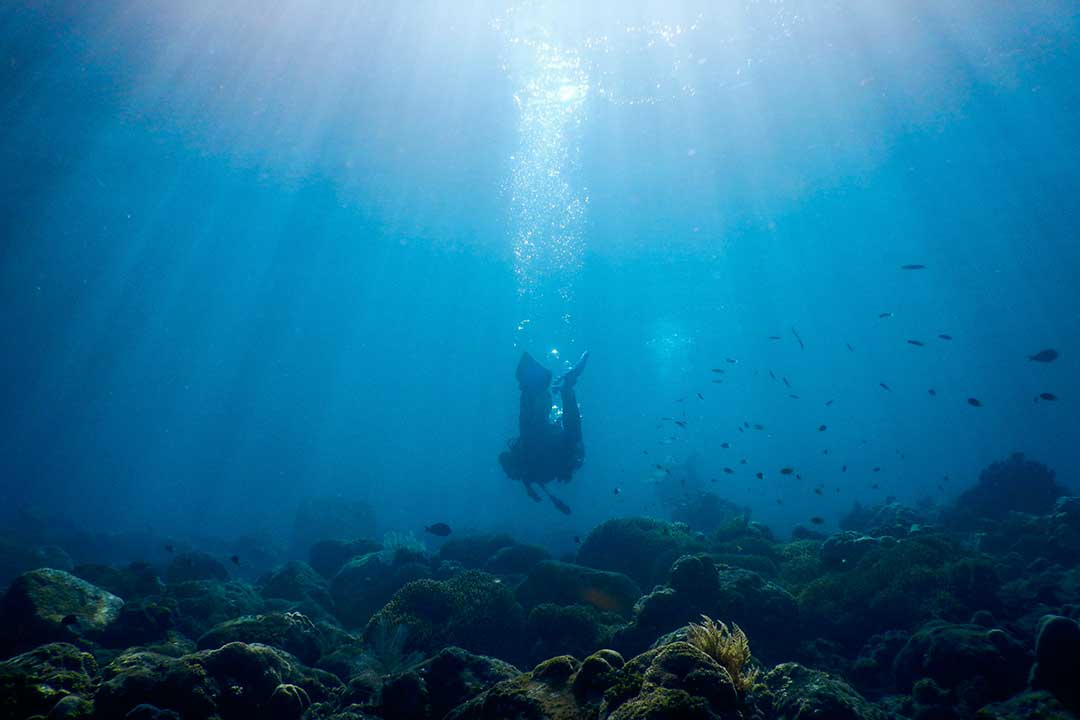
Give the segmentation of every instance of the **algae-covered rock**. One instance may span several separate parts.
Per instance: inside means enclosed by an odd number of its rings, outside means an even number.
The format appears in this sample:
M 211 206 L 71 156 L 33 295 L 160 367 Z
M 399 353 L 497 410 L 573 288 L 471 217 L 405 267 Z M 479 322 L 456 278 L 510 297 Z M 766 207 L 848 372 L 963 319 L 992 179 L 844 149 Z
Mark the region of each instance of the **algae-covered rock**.
M 424 579 L 411 582 L 402 587 L 385 606 L 372 617 L 365 630 L 365 639 L 369 639 L 380 623 L 407 628 L 406 648 L 429 655 L 453 644 L 475 653 L 514 660 L 523 653 L 524 612 L 510 591 L 497 578 L 479 571 L 467 571 L 444 581 Z
M 199 638 L 197 647 L 201 650 L 215 649 L 233 642 L 258 643 L 275 647 L 294 655 L 304 664 L 313 665 L 319 660 L 321 654 L 320 633 L 312 621 L 300 613 L 291 612 L 248 616 L 226 621 L 216 626 Z
M 518 575 L 528 573 L 538 564 L 549 559 L 550 555 L 547 550 L 539 546 L 523 544 L 515 544 L 498 549 L 487 561 L 483 568 L 487 572 L 498 575 Z
M 197 638 L 219 623 L 239 616 L 260 614 L 264 609 L 264 601 L 251 586 L 240 582 L 193 581 L 175 584 L 168 587 L 169 596 L 177 602 L 177 629 L 187 636 Z
M 516 597 L 524 607 L 529 608 L 542 604 L 572 605 L 576 604 L 589 605 L 603 611 L 612 612 L 627 616 L 632 612 L 634 604 L 641 595 L 641 591 L 634 582 L 624 575 L 566 563 L 548 560 L 536 565 L 516 590 Z
M 1076 716 L 1069 711 L 1052 693 L 1045 691 L 1027 691 L 1019 694 L 1005 701 L 988 705 L 980 709 L 976 714 L 977 720 L 1076 720 Z
M 143 597 L 164 594 L 165 587 L 153 566 L 146 562 L 136 561 L 122 568 L 99 564 L 80 564 L 75 567 L 72 574 L 114 594 L 128 602 Z
M 309 551 L 309 565 L 324 578 L 330 579 L 348 562 L 353 558 L 380 551 L 383 547 L 379 542 L 368 539 L 357 539 L 353 540 L 323 540 L 312 545 Z
M 329 583 L 309 565 L 299 561 L 289 561 L 271 571 L 261 582 L 261 594 L 264 599 L 282 599 L 297 602 L 311 602 L 329 611 L 334 607 L 329 592 Z
M 42 568 L 25 573 L 14 580 L 0 604 L 0 644 L 13 652 L 54 641 L 80 643 L 87 639 L 99 639 L 118 617 L 124 602 L 120 598 L 64 571 Z
M 449 647 L 409 671 L 387 679 L 380 695 L 386 717 L 412 717 L 427 720 L 439 720 L 452 710 L 500 682 L 518 677 L 521 673 L 515 667 L 498 659 L 474 654 L 457 647 Z M 412 714 L 402 712 L 401 705 L 405 704 L 406 699 L 413 708 Z
M 346 627 L 361 627 L 367 623 L 374 613 L 386 604 L 400 588 L 412 581 L 431 577 L 432 571 L 422 556 L 404 552 L 391 553 L 385 552 L 376 552 L 352 559 L 343 566 L 334 577 L 330 585 L 330 592 L 337 617 Z
M 577 560 L 582 565 L 620 573 L 629 577 L 642 589 L 647 590 L 666 581 L 671 564 L 682 555 L 705 552 L 706 544 L 703 538 L 690 532 L 686 526 L 649 518 L 610 519 L 597 527 L 586 537 L 578 553 Z
M 783 589 L 752 572 L 728 566 L 716 566 L 708 555 L 681 557 L 672 569 L 672 587 L 658 589 L 642 597 L 637 604 L 632 624 L 618 632 L 613 640 L 615 647 L 626 654 L 641 652 L 658 637 L 698 620 L 703 614 L 713 616 L 738 624 L 753 640 L 756 653 L 765 656 L 781 656 L 798 641 L 798 608 L 793 597 Z
M 1030 672 L 1030 685 L 1033 689 L 1050 691 L 1070 710 L 1080 713 L 1080 624 L 1070 618 L 1048 615 L 1041 620 L 1035 648 L 1036 661 Z
M 613 633 L 624 624 L 617 614 L 602 612 L 591 606 L 585 605 L 564 606 L 551 604 L 541 604 L 529 611 L 527 622 L 527 634 L 531 644 L 530 658 L 537 660 L 563 654 L 583 657 L 608 645 Z
M 1000 629 L 989 629 L 975 625 L 950 624 L 936 621 L 926 624 L 914 633 L 896 658 L 895 669 L 898 688 L 910 691 L 918 680 L 929 679 L 950 695 L 962 714 L 970 714 L 987 703 L 1005 699 L 1024 688 L 1032 656 L 1021 643 Z
M 326 702 L 342 689 L 340 681 L 329 673 L 303 668 L 292 655 L 268 646 L 235 642 L 216 649 L 173 658 L 147 652 L 124 653 L 104 669 L 104 679 L 95 696 L 95 708 L 99 717 L 122 718 L 130 711 L 143 704 L 174 711 L 187 720 L 230 720 L 265 716 L 281 699 L 273 700 L 274 692 L 283 684 L 297 686 L 313 702 Z
M 99 674 L 97 664 L 93 656 L 67 643 L 53 643 L 44 645 L 0 663 L 0 717 L 11 718 L 21 718 L 48 713 L 59 701 L 68 696 L 88 696 L 92 694 Z
M 774 712 L 772 716 L 777 720 L 805 720 L 811 718 L 834 720 L 885 720 L 885 714 L 855 691 L 852 687 L 842 680 L 822 672 L 805 667 L 796 663 L 783 663 L 764 675 L 761 681 L 770 693 Z

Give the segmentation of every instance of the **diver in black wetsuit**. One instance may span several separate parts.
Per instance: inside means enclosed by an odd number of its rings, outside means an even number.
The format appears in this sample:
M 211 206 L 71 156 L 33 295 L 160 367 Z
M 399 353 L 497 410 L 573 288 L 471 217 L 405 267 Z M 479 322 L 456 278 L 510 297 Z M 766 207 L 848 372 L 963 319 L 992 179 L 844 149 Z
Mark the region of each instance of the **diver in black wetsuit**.
M 570 514 L 570 508 L 547 490 L 546 484 L 553 480 L 569 483 L 573 471 L 581 467 L 584 457 L 580 414 L 573 388 L 585 367 L 589 352 L 584 353 L 576 364 L 556 382 L 562 401 L 562 416 L 559 422 L 550 422 L 551 399 L 549 387 L 553 375 L 526 352 L 518 363 L 516 375 L 520 390 L 519 437 L 509 442 L 510 449 L 499 454 L 499 462 L 509 478 L 522 481 L 530 497 L 537 502 L 541 500 L 533 485 L 538 485 L 561 513 Z

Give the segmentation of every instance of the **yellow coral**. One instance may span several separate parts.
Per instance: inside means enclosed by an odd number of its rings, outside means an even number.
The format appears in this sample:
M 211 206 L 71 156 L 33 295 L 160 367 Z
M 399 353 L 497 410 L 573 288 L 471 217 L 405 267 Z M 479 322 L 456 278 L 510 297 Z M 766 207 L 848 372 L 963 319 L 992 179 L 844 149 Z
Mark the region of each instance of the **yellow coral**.
M 706 615 L 702 615 L 703 623 L 690 623 L 687 634 L 687 641 L 711 657 L 727 670 L 740 694 L 745 692 L 752 687 L 758 675 L 758 670 L 749 666 L 752 660 L 748 638 L 738 625 L 733 623 L 730 629 L 725 623 L 715 621 Z

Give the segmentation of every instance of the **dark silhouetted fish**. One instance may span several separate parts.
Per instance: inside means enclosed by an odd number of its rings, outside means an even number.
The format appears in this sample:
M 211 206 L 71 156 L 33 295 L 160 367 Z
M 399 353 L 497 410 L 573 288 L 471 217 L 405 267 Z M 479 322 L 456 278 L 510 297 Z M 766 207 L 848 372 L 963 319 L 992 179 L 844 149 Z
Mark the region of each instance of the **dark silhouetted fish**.
M 722 442 L 720 445 L 721 448 L 726 449 L 730 448 L 730 443 L 728 442 Z
M 822 494 L 823 496 L 823 492 L 821 488 L 814 488 L 813 492 L 817 495 L 821 496 Z
M 907 343 L 914 346 L 923 347 L 924 343 L 920 341 L 912 339 L 907 339 Z
M 928 389 L 928 394 L 931 396 L 936 396 L 936 392 L 933 388 L 929 388 L 931 389 Z
M 1052 362 L 1058 358 L 1059 354 L 1055 349 L 1045 349 L 1033 355 L 1028 356 L 1028 360 L 1047 363 Z
M 846 472 L 847 468 L 847 465 L 845 464 L 843 465 L 842 466 L 842 472 Z
M 818 427 L 818 432 L 823 432 L 827 430 L 827 425 L 823 424 Z
M 719 373 L 721 374 L 726 373 L 726 370 L 722 368 L 713 368 L 712 367 L 711 372 L 715 373 Z
M 711 382 L 715 384 L 722 384 L 724 381 L 721 379 L 715 379 L 711 381 Z
M 922 264 L 906 264 L 901 266 L 901 269 L 906 270 L 919 270 L 927 268 Z
M 687 426 L 687 422 L 682 420 L 674 420 L 674 423 L 678 426 L 682 428 L 686 428 Z
M 764 425 L 754 423 L 753 428 L 756 430 L 764 430 Z
M 784 467 L 780 469 L 780 473 L 784 475 L 789 475 L 793 473 L 794 473 L 794 468 L 790 467 Z
M 819 516 L 814 516 L 809 519 L 812 524 L 819 525 L 823 524 L 825 522 L 823 518 Z
M 796 400 L 800 399 L 800 396 L 796 394 L 789 394 L 788 397 L 792 399 L 796 399 Z
M 979 399 L 971 397 L 966 400 L 968 404 L 974 407 L 982 407 L 982 403 Z
M 882 319 L 887 318 L 893 316 L 893 312 L 883 312 L 878 315 L 879 319 Z
M 613 490 L 613 495 L 617 496 L 618 495 L 619 495 L 621 491 L 620 488 L 616 487 Z
M 425 526 L 425 532 L 440 537 L 444 537 L 449 536 L 452 532 L 451 527 L 445 523 L 439 522 L 429 526 Z
M 579 536 L 575 535 L 573 539 L 574 544 L 580 545 L 581 544 L 581 540 Z
M 168 553 L 172 554 L 173 553 L 175 549 L 173 545 L 170 543 L 164 544 L 164 548 Z
M 792 333 L 798 342 L 800 349 L 805 349 L 805 345 L 804 345 L 803 341 L 794 327 L 792 327 L 791 330 Z
M 830 406 L 833 404 L 834 400 L 831 399 L 825 402 L 825 406 Z
M 771 335 L 767 337 L 770 340 L 781 340 L 781 336 Z
M 938 335 L 938 339 L 939 338 L 943 340 L 952 340 L 953 338 L 951 335 L 942 333 Z
M 1057 396 L 1051 393 L 1045 392 L 1044 393 L 1040 393 L 1038 397 L 1044 400 L 1049 401 L 1057 401 Z
M 239 566 L 240 564 L 240 559 L 237 554 L 236 556 L 235 554 L 230 557 L 230 561 L 235 565 Z
M 871 485 L 872 489 L 879 489 L 879 487 L 880 487 L 878 483 L 875 483 Z
M 734 474 L 734 470 L 732 468 L 728 467 L 723 467 L 723 472 L 730 475 L 730 474 Z
M 750 427 L 750 425 L 749 421 L 744 421 L 743 426 L 743 427 L 748 428 Z
M 850 343 L 845 343 L 845 347 L 851 352 L 855 351 L 854 350 Z
M 881 468 L 877 466 L 876 466 L 872 468 L 872 472 L 876 472 L 874 473 L 880 472 Z
M 786 377 L 782 377 L 782 381 L 787 388 L 791 389 L 791 385 L 787 378 Z
M 773 371 L 771 370 L 769 370 L 769 374 L 771 379 L 776 380 L 776 377 Z
M 886 384 L 882 382 L 879 382 L 879 386 L 883 388 L 883 389 L 887 391 L 891 391 L 891 388 Z
M 704 400 L 703 394 L 699 392 L 698 391 L 697 396 L 699 399 L 700 400 Z
M 743 457 L 745 458 L 740 458 L 740 464 L 742 464 L 744 465 L 748 463 L 747 458 Z
M 558 498 L 552 495 L 548 494 L 549 498 L 558 511 L 566 515 L 571 515 L 571 508 L 564 502 Z
M 725 361 L 730 364 L 736 364 L 738 360 L 731 358 L 725 358 Z
M 764 476 L 763 472 L 756 472 L 755 475 L 757 479 L 762 480 Z

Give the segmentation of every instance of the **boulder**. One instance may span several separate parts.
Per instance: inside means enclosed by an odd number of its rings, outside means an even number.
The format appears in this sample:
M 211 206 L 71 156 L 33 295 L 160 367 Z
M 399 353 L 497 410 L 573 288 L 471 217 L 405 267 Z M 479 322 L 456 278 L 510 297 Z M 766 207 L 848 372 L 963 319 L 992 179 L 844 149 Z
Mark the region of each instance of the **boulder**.
M 519 575 L 528 573 L 540 563 L 549 559 L 550 555 L 547 550 L 539 546 L 514 544 L 499 549 L 487 560 L 483 568 L 487 572 L 497 575 Z
M 177 554 L 167 566 L 165 576 L 167 582 L 171 584 L 196 581 L 219 581 L 224 582 L 230 579 L 229 573 L 223 564 L 207 553 L 196 551 Z
M 64 571 L 45 568 L 21 574 L 11 585 L 0 603 L 0 633 L 4 634 L 0 643 L 15 651 L 50 642 L 72 642 L 76 644 L 100 638 L 119 615 L 124 602 L 120 598 Z
M 542 604 L 572 605 L 577 604 L 589 605 L 599 610 L 629 616 L 642 591 L 625 575 L 562 562 L 547 560 L 536 565 L 516 590 L 516 598 L 527 609 Z
M 795 663 L 783 663 L 764 675 L 761 681 L 770 692 L 774 712 L 768 716 L 780 720 L 802 720 L 810 718 L 819 718 L 831 720 L 885 720 L 885 714 L 855 691 L 850 685 L 840 679 Z
M 177 603 L 177 630 L 190 637 L 198 638 L 214 626 L 230 619 L 246 615 L 254 615 L 263 612 L 265 603 L 252 587 L 242 582 L 192 581 L 168 586 L 168 595 Z
M 1080 712 L 1080 624 L 1070 618 L 1048 615 L 1043 618 L 1040 624 L 1036 642 L 1035 663 L 1031 668 L 1029 680 L 1030 687 L 1036 690 L 1046 690 L 1055 695 L 1062 704 L 1074 712 Z
M 67 643 L 52 643 L 44 645 L 0 663 L 0 717 L 11 718 L 22 718 L 49 713 L 65 697 L 91 696 L 100 673 L 93 656 Z
M 648 518 L 637 517 L 608 520 L 597 527 L 586 537 L 578 553 L 577 562 L 582 565 L 620 573 L 629 577 L 641 588 L 646 591 L 667 580 L 669 570 L 673 562 L 681 556 L 706 551 L 706 543 L 701 536 L 691 533 L 685 525 Z
M 394 593 L 411 581 L 432 577 L 432 570 L 422 556 L 403 551 L 394 553 L 382 551 L 354 558 L 345 564 L 334 577 L 330 585 L 330 593 L 337 618 L 347 627 L 361 627 L 367 623 L 371 616 L 390 600 Z
M 503 533 L 491 534 L 469 535 L 450 539 L 440 547 L 438 556 L 440 560 L 455 562 L 466 568 L 480 569 L 485 567 L 488 562 L 499 550 L 516 545 L 512 537 Z
M 283 599 L 299 603 L 310 602 L 330 612 L 334 607 L 330 595 L 328 582 L 308 564 L 298 561 L 291 561 L 277 567 L 262 579 L 261 594 L 264 599 Z
M 285 651 L 295 656 L 306 665 L 314 665 L 321 656 L 320 634 L 313 622 L 301 613 L 289 612 L 247 616 L 229 620 L 217 625 L 199 638 L 198 649 L 203 650 L 215 649 L 234 642 L 257 643 L 271 646 Z
M 351 559 L 382 550 L 382 545 L 376 541 L 367 539 L 357 539 L 355 540 L 326 540 L 320 541 L 311 546 L 309 553 L 309 565 L 323 577 L 329 580 Z

